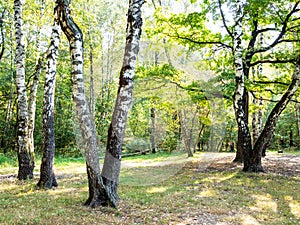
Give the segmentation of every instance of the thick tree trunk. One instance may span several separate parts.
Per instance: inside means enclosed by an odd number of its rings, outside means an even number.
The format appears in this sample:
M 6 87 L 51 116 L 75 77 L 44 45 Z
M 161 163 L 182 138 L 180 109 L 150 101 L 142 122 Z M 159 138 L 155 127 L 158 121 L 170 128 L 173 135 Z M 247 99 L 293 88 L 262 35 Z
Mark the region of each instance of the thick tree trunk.
M 68 39 L 70 44 L 70 48 L 72 68 L 71 68 L 73 88 L 73 97 L 76 111 L 76 115 L 81 132 L 83 143 L 83 147 L 85 152 L 89 189 L 89 197 L 85 204 L 86 205 L 91 207 L 104 206 L 110 205 L 115 206 L 114 198 L 106 191 L 100 172 L 100 168 L 98 155 L 99 147 L 97 141 L 96 131 L 94 122 L 90 113 L 88 102 L 87 102 L 84 90 L 83 61 L 83 36 L 81 31 L 72 18 L 70 14 L 70 9 L 67 0 L 57 0 L 56 10 L 61 27 Z
M 126 43 L 122 69 L 120 73 L 118 93 L 113 114 L 111 123 L 109 128 L 107 145 L 103 169 L 102 172 L 102 177 L 105 185 L 108 191 L 113 197 L 114 206 L 117 206 L 118 194 L 117 192 L 118 188 L 118 182 L 120 170 L 122 152 L 122 148 L 128 111 L 131 106 L 131 104 L 133 97 L 133 84 L 134 74 L 139 48 L 139 43 L 142 27 L 141 8 L 145 0 L 129 0 L 129 7 L 128 11 Z
M 292 77 L 292 81 L 288 89 L 277 104 L 275 106 L 271 112 L 261 133 L 259 137 L 254 146 L 254 153 L 252 158 L 251 156 L 251 161 L 252 161 L 251 165 L 247 170 L 247 171 L 256 172 L 263 171 L 262 165 L 261 164 L 261 160 L 262 154 L 270 144 L 271 141 L 273 136 L 276 124 L 281 113 L 285 108 L 297 90 L 300 84 L 300 55 L 297 60 L 296 68 Z
M 53 169 L 55 150 L 54 120 L 54 100 L 55 96 L 56 70 L 56 65 L 58 53 L 58 48 L 60 39 L 59 29 L 60 31 L 59 25 L 57 19 L 55 19 L 54 24 L 52 28 L 51 40 L 47 55 L 47 70 L 45 79 L 44 90 L 44 95 L 43 118 L 43 144 L 42 149 L 43 153 L 40 170 L 40 179 L 37 186 L 52 189 L 50 188 L 55 187 L 58 185 L 56 181 L 55 175 Z
M 251 163 L 250 161 L 252 154 L 252 148 L 250 131 L 249 131 L 247 118 L 249 118 L 245 109 L 245 101 L 244 99 L 246 94 L 247 94 L 245 89 L 244 82 L 245 77 L 243 65 L 243 60 L 242 37 L 243 32 L 242 28 L 243 12 L 245 4 L 244 0 L 238 0 L 236 4 L 237 8 L 236 9 L 236 16 L 237 22 L 235 27 L 234 36 L 234 58 L 236 77 L 236 88 L 234 96 L 234 106 L 236 118 L 240 133 L 239 141 L 238 145 L 242 147 L 243 158 L 244 162 L 244 170 L 247 170 Z
M 151 149 L 152 153 L 156 153 L 156 148 L 155 137 L 156 133 L 155 124 L 156 111 L 155 108 L 151 108 L 150 116 L 151 118 L 151 128 L 150 139 Z
M 33 178 L 34 160 L 34 154 L 33 149 L 30 148 L 30 142 L 28 134 L 28 110 L 26 89 L 25 80 L 25 51 L 23 34 L 22 27 L 23 23 L 22 16 L 22 5 L 21 0 L 15 0 L 14 3 L 15 18 L 16 42 L 16 81 L 18 100 L 18 160 L 19 164 L 18 179 L 23 180 L 29 178 Z

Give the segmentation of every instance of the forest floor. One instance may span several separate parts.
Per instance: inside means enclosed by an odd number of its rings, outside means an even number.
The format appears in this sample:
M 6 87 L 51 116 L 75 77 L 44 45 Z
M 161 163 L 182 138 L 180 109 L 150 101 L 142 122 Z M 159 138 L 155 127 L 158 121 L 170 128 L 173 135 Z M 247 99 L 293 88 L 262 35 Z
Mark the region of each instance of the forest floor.
M 187 159 L 185 154 L 174 154 L 170 156 L 144 156 L 128 158 L 123 160 L 120 180 L 119 193 L 121 199 L 117 210 L 108 208 L 89 209 L 83 206 L 88 194 L 85 164 L 83 160 L 67 160 L 59 163 L 55 166 L 59 187 L 54 190 L 40 190 L 35 187 L 38 180 L 38 167 L 35 172 L 36 176 L 34 180 L 22 181 L 16 180 L 15 174 L 17 168 L 7 167 L 1 167 L 0 176 L 0 224 L 124 224 L 168 224 L 231 225 L 285 224 L 289 225 L 300 224 L 300 154 L 280 154 L 271 152 L 262 160 L 266 173 L 255 174 L 241 172 L 242 164 L 231 163 L 235 155 L 231 153 L 197 153 L 193 158 Z

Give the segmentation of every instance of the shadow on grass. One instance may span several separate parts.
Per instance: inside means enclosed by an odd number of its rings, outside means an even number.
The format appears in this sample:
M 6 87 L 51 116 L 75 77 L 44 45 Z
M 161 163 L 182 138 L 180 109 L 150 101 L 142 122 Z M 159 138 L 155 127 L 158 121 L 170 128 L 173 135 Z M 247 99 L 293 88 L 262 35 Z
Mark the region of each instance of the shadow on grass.
M 59 187 L 55 190 L 40 190 L 36 188 L 37 178 L 31 181 L 4 180 L 0 186 L 0 224 L 180 224 L 269 224 L 300 224 L 300 206 L 299 177 L 279 176 L 275 174 L 254 174 L 244 173 L 239 170 L 199 170 L 200 165 L 198 161 L 181 163 L 180 165 L 170 163 L 160 166 L 144 166 L 123 168 L 121 173 L 119 191 L 121 199 L 118 210 L 108 209 L 90 209 L 83 206 L 84 201 L 88 198 L 87 178 L 85 172 L 75 173 L 69 171 L 66 175 L 58 176 Z M 74 171 L 79 171 L 77 162 L 74 166 Z M 68 169 L 73 169 L 70 164 Z M 84 162 L 81 167 L 85 168 Z

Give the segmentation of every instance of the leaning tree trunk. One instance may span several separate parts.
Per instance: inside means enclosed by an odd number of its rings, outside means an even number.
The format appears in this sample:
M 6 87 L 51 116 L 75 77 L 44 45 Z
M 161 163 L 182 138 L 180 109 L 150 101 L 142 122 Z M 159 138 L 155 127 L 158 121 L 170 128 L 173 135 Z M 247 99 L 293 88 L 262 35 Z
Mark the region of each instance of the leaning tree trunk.
M 112 118 L 108 133 L 108 139 L 102 175 L 104 183 L 109 193 L 114 197 L 113 201 L 115 206 L 117 205 L 118 195 L 117 191 L 118 189 L 118 181 L 119 177 L 122 153 L 122 148 L 128 111 L 131 105 L 133 97 L 133 84 L 134 74 L 139 48 L 139 42 L 142 29 L 141 7 L 145 1 L 143 0 L 129 0 L 129 7 L 128 11 L 126 43 L 122 69 L 120 73 L 118 93 Z
M 15 22 L 16 38 L 16 81 L 18 100 L 18 133 L 18 160 L 19 164 L 18 179 L 23 180 L 29 178 L 33 178 L 34 160 L 34 154 L 33 149 L 30 148 L 30 141 L 28 137 L 28 109 L 26 89 L 25 80 L 25 53 L 22 27 L 23 23 L 22 16 L 22 5 L 21 0 L 14 0 L 14 8 L 15 14 L 14 18 Z
M 255 144 L 254 147 L 253 155 L 251 159 L 251 165 L 248 169 L 247 171 L 254 172 L 264 171 L 261 162 L 262 153 L 265 152 L 266 148 L 269 147 L 271 141 L 273 136 L 276 124 L 281 113 L 285 108 L 295 93 L 297 91 L 300 84 L 300 56 L 298 56 L 296 67 L 294 73 L 292 77 L 292 81 L 288 89 L 277 104 L 275 106 L 271 112 L 262 131 Z
M 60 30 L 59 25 L 57 19 L 55 19 L 54 24 L 52 28 L 51 40 L 47 55 L 47 68 L 44 87 L 44 95 L 43 118 L 43 144 L 42 149 L 43 153 L 40 170 L 40 179 L 37 186 L 50 189 L 54 187 L 58 186 L 53 169 L 55 150 L 54 120 L 54 100 L 55 96 L 56 70 L 57 66 L 56 65 L 57 60 L 60 37 L 59 30 Z
M 237 22 L 235 27 L 234 36 L 234 59 L 236 78 L 236 88 L 234 96 L 234 104 L 235 114 L 239 130 L 240 131 L 239 144 L 242 150 L 244 163 L 244 170 L 248 170 L 251 164 L 250 160 L 252 155 L 252 150 L 251 135 L 248 126 L 244 103 L 245 88 L 244 83 L 245 76 L 243 68 L 243 62 L 242 39 L 243 32 L 242 28 L 243 12 L 245 4 L 244 0 L 238 0 L 236 4 L 237 8 L 236 9 L 236 14 Z
M 94 122 L 90 113 L 89 107 L 84 90 L 84 80 L 83 71 L 84 67 L 83 54 L 83 36 L 80 29 L 73 20 L 70 14 L 70 9 L 67 0 L 57 0 L 55 9 L 57 13 L 60 25 L 63 31 L 69 40 L 72 68 L 71 67 L 73 90 L 73 97 L 76 111 L 76 115 L 81 132 L 86 161 L 89 189 L 89 197 L 85 204 L 86 205 L 91 207 L 104 206 L 110 205 L 115 206 L 115 204 L 111 197 L 106 192 L 100 172 L 100 168 L 98 155 L 99 147 L 97 141 L 96 131 Z

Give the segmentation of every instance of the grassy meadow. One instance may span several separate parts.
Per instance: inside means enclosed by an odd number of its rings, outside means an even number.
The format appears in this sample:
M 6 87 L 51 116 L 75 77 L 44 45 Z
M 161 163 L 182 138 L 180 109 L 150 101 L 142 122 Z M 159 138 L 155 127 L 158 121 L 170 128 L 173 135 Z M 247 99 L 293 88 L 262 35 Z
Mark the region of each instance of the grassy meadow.
M 300 224 L 300 179 L 299 174 L 286 176 L 273 173 L 258 174 L 242 173 L 240 165 L 226 169 L 211 167 L 211 162 L 224 160 L 229 163 L 234 155 L 226 153 L 221 153 L 213 157 L 208 157 L 200 153 L 191 159 L 186 159 L 186 154 L 180 153 L 170 155 L 162 153 L 157 155 L 148 155 L 123 158 L 119 189 L 120 200 L 118 209 L 104 208 L 91 209 L 82 205 L 88 197 L 87 181 L 84 158 L 57 158 L 55 164 L 55 170 L 59 186 L 53 190 L 41 190 L 36 187 L 39 174 L 39 164 L 36 167 L 34 180 L 18 181 L 14 176 L 18 171 L 14 160 L 6 159 L 2 154 L 0 158 L 0 224 L 95 224 L 216 224 L 220 225 L 229 224 L 264 224 L 268 225 L 273 224 Z

